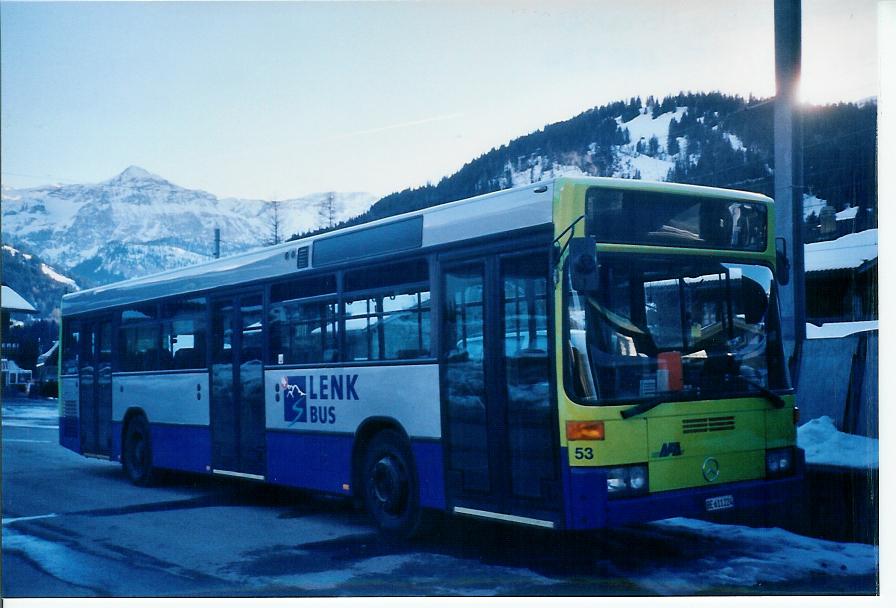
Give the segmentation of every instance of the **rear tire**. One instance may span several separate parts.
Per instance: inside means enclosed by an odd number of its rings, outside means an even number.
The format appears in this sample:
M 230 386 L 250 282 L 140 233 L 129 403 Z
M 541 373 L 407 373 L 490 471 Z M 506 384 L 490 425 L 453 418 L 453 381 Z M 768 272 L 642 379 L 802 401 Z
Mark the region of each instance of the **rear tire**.
M 364 457 L 362 473 L 364 502 L 367 509 L 381 530 L 390 536 L 406 539 L 422 535 L 428 528 L 432 517 L 422 509 L 419 502 L 419 484 L 410 449 L 407 440 L 397 432 L 392 430 L 385 430 L 378 433 L 369 444 Z
M 129 421 L 124 432 L 122 458 L 122 465 L 125 472 L 132 483 L 138 486 L 149 486 L 154 483 L 156 475 L 153 467 L 151 437 L 148 423 L 145 417 L 138 414 Z

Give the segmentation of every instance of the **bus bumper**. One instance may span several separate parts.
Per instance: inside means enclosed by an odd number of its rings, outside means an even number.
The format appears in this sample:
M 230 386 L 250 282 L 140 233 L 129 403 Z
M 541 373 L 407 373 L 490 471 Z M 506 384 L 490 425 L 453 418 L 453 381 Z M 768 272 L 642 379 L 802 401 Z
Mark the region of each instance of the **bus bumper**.
M 764 512 L 775 513 L 790 509 L 799 502 L 803 492 L 804 470 L 803 450 L 798 450 L 797 466 L 794 476 L 775 479 L 761 479 L 654 493 L 638 497 L 608 499 L 606 491 L 606 477 L 600 469 L 569 468 L 569 499 L 566 517 L 566 529 L 598 529 L 676 517 L 703 517 L 728 514 Z M 731 507 L 720 510 L 714 510 L 721 504 Z

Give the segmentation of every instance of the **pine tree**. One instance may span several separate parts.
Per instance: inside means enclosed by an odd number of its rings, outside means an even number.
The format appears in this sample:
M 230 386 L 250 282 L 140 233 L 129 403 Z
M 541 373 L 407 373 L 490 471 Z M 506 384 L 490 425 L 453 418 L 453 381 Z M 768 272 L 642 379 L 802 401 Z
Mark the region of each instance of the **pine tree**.
M 666 148 L 669 155 L 675 155 L 680 152 L 680 148 L 677 137 L 675 136 L 670 127 L 670 132 L 668 137 L 667 142 Z

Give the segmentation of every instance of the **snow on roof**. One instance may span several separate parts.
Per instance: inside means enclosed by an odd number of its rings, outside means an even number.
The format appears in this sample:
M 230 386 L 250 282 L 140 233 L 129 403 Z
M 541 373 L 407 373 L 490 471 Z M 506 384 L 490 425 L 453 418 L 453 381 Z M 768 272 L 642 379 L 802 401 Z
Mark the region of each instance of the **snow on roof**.
M 10 287 L 3 285 L 0 295 L 0 306 L 4 310 L 12 312 L 18 312 L 33 313 L 37 312 L 35 308 L 20 295 Z
M 870 229 L 858 233 L 848 234 L 831 241 L 805 244 L 805 272 L 814 272 L 839 269 L 848 269 L 857 268 L 867 261 L 877 259 L 878 255 L 878 229 Z
M 859 207 L 848 207 L 841 211 L 836 213 L 835 216 L 837 221 L 845 220 L 854 219 L 856 218 Z
M 870 321 L 838 322 L 834 323 L 828 323 L 818 326 L 811 323 L 806 323 L 806 335 L 808 339 L 833 338 L 838 338 L 843 337 L 864 331 L 878 330 L 878 320 L 872 320 Z
M 822 417 L 811 420 L 798 428 L 798 445 L 806 451 L 806 463 L 854 468 L 879 468 L 879 439 L 845 433 L 838 430 L 829 416 Z

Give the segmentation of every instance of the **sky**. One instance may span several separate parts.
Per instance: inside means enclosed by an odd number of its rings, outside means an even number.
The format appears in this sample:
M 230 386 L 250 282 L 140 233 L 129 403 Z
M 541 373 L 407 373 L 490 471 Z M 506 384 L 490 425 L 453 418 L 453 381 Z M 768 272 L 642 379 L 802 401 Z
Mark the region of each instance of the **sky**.
M 0 1 L 0 156 L 4 187 L 103 181 L 135 164 L 178 184 L 222 196 L 280 199 L 321 191 L 364 191 L 382 195 L 442 178 L 491 148 L 592 107 L 628 97 L 712 90 L 764 97 L 774 93 L 773 0 L 542 2 L 359 3 L 345 2 L 289 3 L 17 3 Z M 812 103 L 857 100 L 878 95 L 877 0 L 803 0 L 803 100 Z

